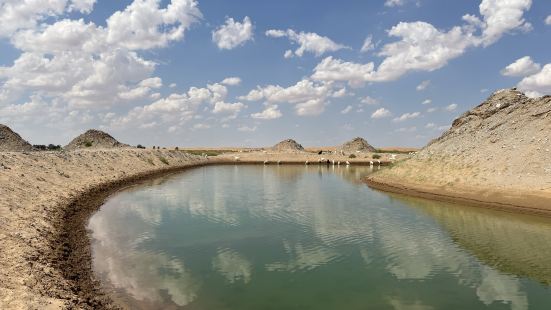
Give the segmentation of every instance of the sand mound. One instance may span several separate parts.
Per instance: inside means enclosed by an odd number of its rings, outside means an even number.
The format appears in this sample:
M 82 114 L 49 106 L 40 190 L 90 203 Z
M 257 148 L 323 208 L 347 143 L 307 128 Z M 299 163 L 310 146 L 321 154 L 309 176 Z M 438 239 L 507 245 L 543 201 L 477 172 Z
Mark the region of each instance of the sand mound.
M 353 153 L 358 151 L 361 152 L 376 152 L 376 149 L 372 146 L 364 139 L 360 137 L 356 137 L 340 146 L 338 149 L 343 151 Z
M 92 148 L 111 148 L 130 147 L 126 144 L 121 143 L 115 139 L 110 135 L 102 131 L 91 129 L 80 135 L 74 139 L 67 145 L 64 148 L 67 150 L 85 149 Z
M 22 151 L 32 151 L 33 149 L 32 145 L 28 143 L 28 142 L 21 138 L 21 136 L 13 131 L 8 127 L 4 125 L 0 124 L 0 151 L 10 152 L 11 151 L 21 152 Z
M 304 151 L 304 150 L 303 146 L 296 142 L 295 140 L 291 139 L 287 139 L 278 143 L 272 147 L 272 150 L 280 152 L 291 152 Z
M 551 134 L 551 95 L 537 98 L 529 98 L 515 89 L 507 89 L 495 92 L 484 102 L 456 119 L 449 130 L 440 137 L 432 141 L 412 158 L 386 171 L 379 173 L 373 178 L 384 183 L 385 178 L 405 182 L 453 188 L 464 186 L 473 186 L 482 188 L 517 189 L 525 193 L 536 190 L 538 193 L 551 192 Z

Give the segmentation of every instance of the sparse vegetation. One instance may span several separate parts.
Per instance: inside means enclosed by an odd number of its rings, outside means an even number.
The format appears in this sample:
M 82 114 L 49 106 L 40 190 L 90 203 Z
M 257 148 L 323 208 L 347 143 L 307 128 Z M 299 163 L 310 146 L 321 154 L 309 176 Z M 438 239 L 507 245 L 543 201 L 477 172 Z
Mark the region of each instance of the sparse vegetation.
M 62 149 L 61 145 L 58 145 L 51 144 L 47 145 L 33 145 L 33 146 L 36 150 L 45 151 L 55 151 L 62 150 Z
M 140 144 L 139 143 L 136 147 L 139 149 L 145 149 L 146 147 Z
M 146 160 L 150 165 L 154 165 L 154 163 L 152 159 L 151 158 L 147 158 Z
M 351 154 L 347 157 L 352 158 L 356 158 L 356 155 L 355 154 Z
M 381 157 L 381 155 L 377 154 L 373 154 L 372 157 L 374 159 L 380 159 Z
M 85 147 L 90 147 L 94 144 L 90 141 L 85 141 L 84 144 Z

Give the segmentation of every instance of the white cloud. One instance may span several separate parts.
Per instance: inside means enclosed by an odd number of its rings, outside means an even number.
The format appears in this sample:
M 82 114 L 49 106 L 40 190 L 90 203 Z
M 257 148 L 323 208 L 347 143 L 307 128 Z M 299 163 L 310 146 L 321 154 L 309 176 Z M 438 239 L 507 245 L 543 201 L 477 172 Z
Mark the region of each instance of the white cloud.
M 342 112 L 339 113 L 344 114 L 348 114 L 351 110 L 352 112 L 353 107 L 349 105 L 347 107 L 340 111 Z
M 185 30 L 192 24 L 202 17 L 195 0 L 172 0 L 170 4 L 165 8 L 159 8 L 160 1 L 156 0 L 142 0 L 133 2 L 122 11 L 117 11 L 107 19 L 107 43 L 119 45 L 129 49 L 139 50 L 163 47 L 172 41 L 177 41 L 183 38 Z
M 334 98 L 341 98 L 345 96 L 346 96 L 347 92 L 347 90 L 346 88 L 342 88 L 334 92 L 331 96 Z
M 445 107 L 445 111 L 446 110 L 451 112 L 456 110 L 458 106 L 458 105 L 454 103 L 452 104 L 451 104 Z
M 372 113 L 371 118 L 376 119 L 388 117 L 392 116 L 391 115 L 390 111 L 384 108 L 379 108 L 374 112 Z
M 532 26 L 524 20 L 523 16 L 524 12 L 529 10 L 533 0 L 509 0 L 505 1 L 501 0 L 483 0 L 479 6 L 480 12 L 484 20 L 482 28 L 483 32 L 481 38 L 483 45 L 487 46 L 494 43 L 502 37 L 506 33 L 508 33 L 517 29 L 523 31 L 531 30 Z
M 432 100 L 431 99 L 427 99 L 423 101 L 422 104 L 425 105 L 433 103 L 432 102 Z
M 212 112 L 215 114 L 224 113 L 232 115 L 232 118 L 236 116 L 240 111 L 246 107 L 243 103 L 239 102 L 233 103 L 229 103 L 221 101 L 217 101 L 216 103 L 215 101 L 214 107 Z
M 551 15 L 549 15 L 545 20 L 545 24 L 547 25 L 551 25 Z
M 253 132 L 257 130 L 257 126 L 251 127 L 247 126 L 243 125 L 245 126 L 241 126 L 237 128 L 238 131 L 245 132 Z
M 264 110 L 262 112 L 256 113 L 251 114 L 251 117 L 255 119 L 270 120 L 280 118 L 282 115 L 281 111 L 278 109 L 278 105 L 274 104 L 268 104 Z
M 360 51 L 363 53 L 369 52 L 375 48 L 375 46 L 372 41 L 372 35 L 370 35 L 366 37 Z
M 253 38 L 253 26 L 250 19 L 247 15 L 241 23 L 236 21 L 232 18 L 227 18 L 224 25 L 221 26 L 212 32 L 212 38 L 213 42 L 215 42 L 219 49 L 232 49 L 241 45 Z
M 227 78 L 226 78 L 222 81 L 219 83 L 230 86 L 235 86 L 240 84 L 241 83 L 241 79 L 238 77 L 229 77 Z
M 426 112 L 431 113 L 435 112 L 439 109 L 433 107 L 426 110 L 428 111 Z
M 405 0 L 386 0 L 384 4 L 385 6 L 390 7 L 403 6 L 405 4 Z
M 162 86 L 162 80 L 157 77 L 151 77 L 157 64 L 136 53 L 140 50 L 163 47 L 170 42 L 182 39 L 186 29 L 201 16 L 195 0 L 173 0 L 164 8 L 159 7 L 160 2 L 155 0 L 134 1 L 123 10 L 113 13 L 106 21 L 106 26 L 100 26 L 82 19 L 72 20 L 59 17 L 76 10 L 88 14 L 96 1 L 90 0 L 76 0 L 71 1 L 55 0 L 43 1 L 4 1 L 0 3 L 0 35 L 9 36 L 13 46 L 22 52 L 11 66 L 0 66 L 0 96 L 5 104 L 19 102 L 28 95 L 40 97 L 43 103 L 57 110 L 64 109 L 69 111 L 77 108 L 86 110 L 103 109 L 125 101 L 159 99 L 161 94 L 152 91 Z M 2 23 L 10 23 L 9 27 Z
M 427 123 L 425 126 L 425 128 L 429 129 L 433 129 L 436 128 L 436 124 L 431 122 L 432 123 Z
M 366 97 L 362 98 L 360 102 L 363 104 L 368 105 L 377 105 L 379 102 L 380 101 L 376 99 L 369 96 L 364 96 Z
M 393 119 L 394 122 L 402 122 L 410 119 L 414 119 L 420 116 L 422 114 L 419 112 L 414 112 L 412 113 L 405 113 L 400 116 Z
M 512 0 L 508 1 L 488 0 L 483 0 L 480 5 L 480 11 L 482 18 L 472 15 L 464 15 L 463 20 L 467 23 L 461 26 L 456 26 L 447 31 L 440 30 L 428 23 L 419 21 L 413 22 L 400 22 L 388 31 L 389 36 L 399 38 L 397 41 L 384 45 L 378 55 L 384 58 L 376 69 L 373 62 L 363 64 L 348 62 L 330 57 L 323 59 L 315 68 L 312 78 L 317 80 L 334 81 L 346 81 L 355 85 L 365 82 L 378 82 L 395 80 L 411 71 L 432 71 L 442 68 L 451 60 L 465 53 L 468 48 L 491 45 L 501 38 L 504 34 L 513 32 L 516 30 L 525 31 L 530 29 L 530 25 L 524 20 L 523 15 L 531 6 L 531 0 Z M 481 34 L 477 35 L 478 30 Z
M 313 53 L 314 55 L 319 56 L 325 53 L 337 51 L 341 49 L 347 48 L 346 46 L 336 43 L 327 37 L 319 35 L 315 33 L 300 32 L 298 33 L 291 29 L 285 30 L 287 31 L 271 29 L 271 30 L 266 31 L 265 35 L 269 37 L 279 38 L 284 37 L 288 37 L 293 42 L 300 46 L 294 51 L 294 56 L 302 57 L 305 52 Z M 284 56 L 288 59 L 292 54 L 286 51 Z
M 327 103 L 323 99 L 319 98 L 315 99 L 312 99 L 305 102 L 301 102 L 297 104 L 296 103 L 295 110 L 296 114 L 300 116 L 313 116 L 321 114 L 325 109 L 325 107 Z
M 294 105 L 296 115 L 318 115 L 323 112 L 328 100 L 334 93 L 333 85 L 330 83 L 322 83 L 304 79 L 289 87 L 285 88 L 278 85 L 270 85 L 262 87 L 258 86 L 257 88 L 250 91 L 247 95 L 238 98 L 242 100 L 253 101 L 265 100 L 270 103 L 290 103 Z
M 430 85 L 431 81 L 430 80 L 426 80 L 422 82 L 416 87 L 417 92 L 418 91 L 422 91 L 424 90 Z
M 518 88 L 526 93 L 529 97 L 537 97 L 551 94 L 551 64 L 546 64 L 540 71 L 532 75 L 523 78 L 518 84 Z
M 527 56 L 520 58 L 503 69 L 501 72 L 502 75 L 506 76 L 523 77 L 537 73 L 541 70 L 541 65 L 533 62 L 530 56 Z

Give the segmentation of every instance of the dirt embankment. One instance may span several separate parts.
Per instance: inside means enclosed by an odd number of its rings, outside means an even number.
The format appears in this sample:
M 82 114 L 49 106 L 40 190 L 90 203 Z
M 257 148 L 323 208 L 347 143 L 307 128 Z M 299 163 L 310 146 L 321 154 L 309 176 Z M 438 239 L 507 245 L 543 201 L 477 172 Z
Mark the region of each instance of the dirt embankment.
M 119 149 L 78 150 L 71 152 L 0 152 L 0 309 L 41 309 L 67 307 L 89 309 L 114 307 L 108 297 L 100 291 L 91 274 L 90 249 L 85 229 L 86 220 L 112 190 L 139 179 L 208 163 L 208 159 L 173 150 L 155 150 Z
M 375 188 L 441 200 L 465 202 L 497 208 L 526 212 L 551 214 L 551 127 L 551 96 L 547 96 L 531 99 L 515 89 L 496 91 L 485 102 L 465 113 L 453 122 L 452 127 L 440 137 L 436 139 L 410 159 L 400 162 L 393 167 L 372 175 L 366 180 L 369 185 Z

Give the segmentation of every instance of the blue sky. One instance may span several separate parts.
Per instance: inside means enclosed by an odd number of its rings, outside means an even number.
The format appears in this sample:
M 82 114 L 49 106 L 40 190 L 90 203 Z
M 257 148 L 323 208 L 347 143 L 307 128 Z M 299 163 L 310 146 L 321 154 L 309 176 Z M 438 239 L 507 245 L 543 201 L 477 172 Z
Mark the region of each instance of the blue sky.
M 131 144 L 197 146 L 267 146 L 285 138 L 293 138 L 305 145 L 335 145 L 360 135 L 376 146 L 421 146 L 442 133 L 457 116 L 477 105 L 497 89 L 517 86 L 533 97 L 551 94 L 551 2 L 542 0 L 508 0 L 453 1 L 419 0 L 340 1 L 224 1 L 218 0 L 124 1 L 66 0 L 39 1 L 34 6 L 20 1 L 0 0 L 0 122 L 12 127 L 32 143 L 64 144 L 85 129 L 98 128 L 108 131 L 120 140 Z

